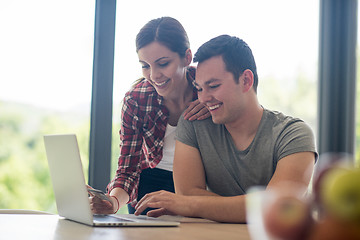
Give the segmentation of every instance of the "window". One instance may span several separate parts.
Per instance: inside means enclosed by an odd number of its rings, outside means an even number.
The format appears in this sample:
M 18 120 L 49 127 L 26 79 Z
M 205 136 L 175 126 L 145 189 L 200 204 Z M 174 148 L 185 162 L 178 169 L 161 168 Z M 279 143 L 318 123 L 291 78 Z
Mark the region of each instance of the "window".
M 0 93 L 0 208 L 10 208 L 31 209 L 56 212 L 51 182 L 47 165 L 42 135 L 46 134 L 73 133 L 77 134 L 85 169 L 88 161 L 90 105 L 92 77 L 94 26 L 94 13 L 95 1 L 79 0 L 80 1 L 14 0 L 0 2 L 0 27 L 1 31 L 0 48 L 0 80 L 1 84 Z

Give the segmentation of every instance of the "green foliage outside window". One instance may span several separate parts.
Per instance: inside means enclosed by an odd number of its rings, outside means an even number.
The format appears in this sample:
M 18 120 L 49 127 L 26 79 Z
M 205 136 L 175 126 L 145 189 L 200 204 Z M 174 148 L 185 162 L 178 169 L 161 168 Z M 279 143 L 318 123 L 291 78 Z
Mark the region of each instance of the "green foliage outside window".
M 9 209 L 29 209 L 45 211 L 55 213 L 56 209 L 50 176 L 49 173 L 42 136 L 45 134 L 68 133 L 77 133 L 84 168 L 87 169 L 88 165 L 86 159 L 88 159 L 88 154 L 89 122 L 86 116 L 78 116 L 74 117 L 68 114 L 46 111 L 32 107 L 14 103 L 0 102 L 0 190 L 0 208 Z

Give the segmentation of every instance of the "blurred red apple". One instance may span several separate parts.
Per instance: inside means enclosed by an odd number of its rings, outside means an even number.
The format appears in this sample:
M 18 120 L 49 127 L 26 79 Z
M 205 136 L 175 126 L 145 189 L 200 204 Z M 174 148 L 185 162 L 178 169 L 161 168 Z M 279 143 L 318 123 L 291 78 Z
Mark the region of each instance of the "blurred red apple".
M 313 224 L 311 209 L 309 205 L 306 201 L 295 196 L 291 196 L 279 196 L 273 201 L 267 207 L 264 211 L 264 226 L 267 233 L 271 236 L 277 239 L 288 240 L 301 240 L 305 239 L 311 228 Z
M 327 214 L 323 219 L 316 223 L 312 229 L 311 233 L 307 239 L 308 240 L 360 240 L 360 230 L 359 223 L 350 223 L 346 221 L 340 220 L 333 216 Z

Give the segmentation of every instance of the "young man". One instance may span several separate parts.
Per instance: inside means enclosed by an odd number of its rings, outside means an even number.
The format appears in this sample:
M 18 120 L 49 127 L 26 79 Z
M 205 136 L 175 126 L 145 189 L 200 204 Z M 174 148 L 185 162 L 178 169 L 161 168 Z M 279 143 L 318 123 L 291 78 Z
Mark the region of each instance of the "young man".
M 200 217 L 223 222 L 246 222 L 246 210 L 245 205 L 246 191 L 253 186 L 279 187 L 286 182 L 292 182 L 297 186 L 308 186 L 317 154 L 312 131 L 302 120 L 286 116 L 281 113 L 264 109 L 259 103 L 256 95 L 258 80 L 256 66 L 251 50 L 245 42 L 239 38 L 226 35 L 222 35 L 211 40 L 201 46 L 195 55 L 194 61 L 198 63 L 195 84 L 198 90 L 199 100 L 207 106 L 213 119 L 191 122 L 180 118 L 177 129 L 175 157 L 174 162 L 174 178 L 176 194 L 163 191 L 151 193 L 142 198 L 137 205 L 135 214 L 139 214 L 147 207 L 157 208 L 147 214 L 151 216 L 159 216 L 165 214 L 176 214 L 185 216 Z

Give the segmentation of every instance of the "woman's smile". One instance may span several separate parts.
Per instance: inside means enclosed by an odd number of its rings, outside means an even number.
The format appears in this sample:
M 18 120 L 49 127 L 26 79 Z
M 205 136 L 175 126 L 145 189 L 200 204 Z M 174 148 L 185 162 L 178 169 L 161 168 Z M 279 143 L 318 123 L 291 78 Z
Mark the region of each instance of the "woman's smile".
M 152 81 L 155 86 L 159 88 L 164 88 L 167 84 L 168 83 L 169 83 L 171 79 L 170 78 L 166 80 L 161 82 Z

